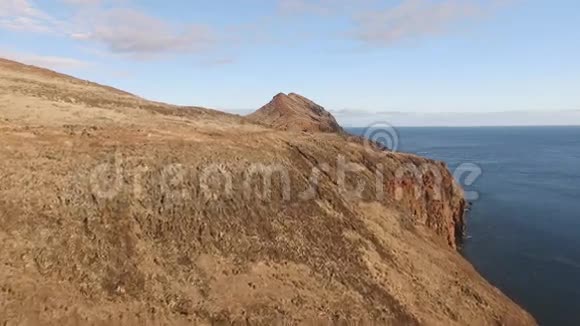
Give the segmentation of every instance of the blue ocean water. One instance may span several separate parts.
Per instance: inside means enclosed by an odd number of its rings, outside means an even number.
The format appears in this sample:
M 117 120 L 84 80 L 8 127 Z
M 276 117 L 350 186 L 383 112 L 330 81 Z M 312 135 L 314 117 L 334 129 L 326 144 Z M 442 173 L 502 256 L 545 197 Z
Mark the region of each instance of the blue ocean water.
M 463 254 L 485 278 L 534 315 L 541 325 L 580 325 L 580 127 L 483 127 L 479 128 L 399 128 L 399 151 L 410 152 L 447 162 L 452 170 L 463 163 L 473 163 L 480 167 L 482 173 L 472 185 L 464 185 L 465 189 L 479 193 L 479 199 L 474 201 L 468 224 L 468 237 L 463 249 Z M 354 128 L 350 132 L 364 135 L 364 129 Z

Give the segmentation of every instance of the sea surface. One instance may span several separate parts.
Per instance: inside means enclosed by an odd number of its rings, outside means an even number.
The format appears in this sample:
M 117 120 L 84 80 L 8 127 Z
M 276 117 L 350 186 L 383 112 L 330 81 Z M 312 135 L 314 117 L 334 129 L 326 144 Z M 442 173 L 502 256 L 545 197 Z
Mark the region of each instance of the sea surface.
M 397 128 L 399 151 L 414 153 L 447 162 L 453 171 L 460 166 L 481 169 L 481 174 L 472 184 L 468 178 L 459 178 L 465 189 L 476 193 L 480 197 L 473 201 L 473 207 L 468 220 L 468 235 L 462 253 L 478 270 L 489 281 L 536 317 L 540 325 L 580 325 L 580 127 L 481 127 L 475 128 Z M 354 128 L 349 131 L 356 134 L 365 134 L 365 129 Z

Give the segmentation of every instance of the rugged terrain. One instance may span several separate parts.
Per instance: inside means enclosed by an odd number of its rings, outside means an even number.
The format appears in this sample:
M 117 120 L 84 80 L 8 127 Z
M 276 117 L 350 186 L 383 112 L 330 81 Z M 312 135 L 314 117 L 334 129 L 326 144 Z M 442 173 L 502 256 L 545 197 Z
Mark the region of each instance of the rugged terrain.
M 294 93 L 287 94 L 279 93 L 267 104 L 255 112 L 248 116 L 248 119 L 256 123 L 280 130 L 287 131 L 324 132 L 343 133 L 342 129 L 333 116 L 321 106 L 302 96 Z
M 305 118 L 297 129 L 293 119 L 277 122 L 275 127 L 289 131 L 270 129 L 273 123 L 253 117 L 245 118 L 198 107 L 180 107 L 148 101 L 127 93 L 42 69 L 0 59 L 0 287 L 0 325 L 226 325 L 347 324 L 394 325 L 534 325 L 534 319 L 486 281 L 455 250 L 464 225 L 464 199 L 444 164 L 407 154 L 385 152 L 344 135 L 336 124 L 317 123 Z M 295 110 L 304 110 L 305 105 L 294 105 Z M 302 131 L 326 131 L 330 133 L 306 133 Z M 286 96 L 307 103 L 296 95 Z

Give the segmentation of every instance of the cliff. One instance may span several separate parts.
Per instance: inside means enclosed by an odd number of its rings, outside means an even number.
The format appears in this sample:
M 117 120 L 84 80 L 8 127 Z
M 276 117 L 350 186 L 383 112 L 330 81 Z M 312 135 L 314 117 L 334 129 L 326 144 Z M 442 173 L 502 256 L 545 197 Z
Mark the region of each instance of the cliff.
M 339 133 L 343 131 L 333 116 L 321 106 L 302 96 L 294 93 L 287 95 L 283 93 L 279 93 L 267 104 L 248 116 L 249 120 L 275 129 L 289 131 L 320 132 L 324 132 Z
M 534 319 L 485 280 L 453 249 L 463 228 L 463 194 L 443 164 L 412 155 L 385 152 L 335 133 L 284 132 L 247 122 L 245 118 L 197 107 L 186 108 L 151 102 L 121 91 L 9 61 L 0 61 L 0 272 L 0 324 L 63 325 L 108 325 L 313 324 L 359 323 L 389 325 L 460 325 L 473 324 L 534 325 Z

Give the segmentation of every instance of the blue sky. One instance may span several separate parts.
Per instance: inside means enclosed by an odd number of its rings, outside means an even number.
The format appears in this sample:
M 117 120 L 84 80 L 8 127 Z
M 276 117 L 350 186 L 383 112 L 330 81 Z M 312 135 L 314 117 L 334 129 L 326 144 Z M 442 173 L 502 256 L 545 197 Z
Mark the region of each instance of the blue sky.
M 580 2 L 573 0 L 314 0 L 178 1 L 126 0 L 0 0 L 0 56 L 42 66 L 120 88 L 147 98 L 176 104 L 205 106 L 233 112 L 246 112 L 258 108 L 279 92 L 297 92 L 313 99 L 334 113 L 343 125 L 360 126 L 382 119 L 400 125 L 453 125 L 580 124 Z

